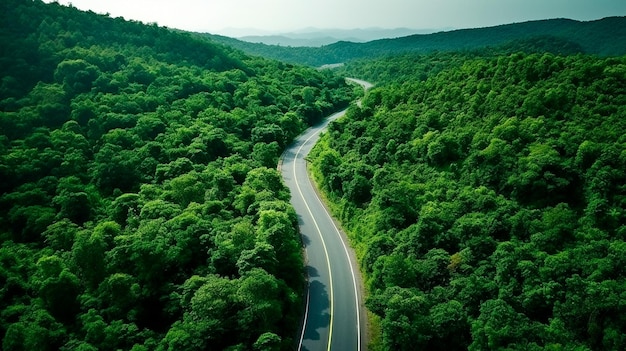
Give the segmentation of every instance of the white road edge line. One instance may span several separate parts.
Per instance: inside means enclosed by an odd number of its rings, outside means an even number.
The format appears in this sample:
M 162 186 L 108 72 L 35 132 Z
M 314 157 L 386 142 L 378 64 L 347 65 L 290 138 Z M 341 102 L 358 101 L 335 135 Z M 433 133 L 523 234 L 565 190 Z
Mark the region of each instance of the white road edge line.
M 310 301 L 310 286 L 311 285 L 307 284 L 307 295 L 305 309 L 305 313 L 303 323 L 302 331 L 300 339 L 298 346 L 298 351 L 300 351 L 302 346 L 303 341 L 306 328 L 306 322 L 308 318 L 309 307 Z
M 303 147 L 312 138 L 322 130 L 319 130 L 314 133 L 302 143 L 294 157 L 293 170 L 294 180 L 299 193 L 311 217 L 320 237 L 326 258 L 329 275 L 329 286 L 330 320 L 328 342 L 327 350 L 330 351 L 331 345 L 333 326 L 334 312 L 333 295 L 334 297 L 332 278 L 332 271 L 330 265 L 330 261 L 326 245 L 318 224 L 314 217 L 310 208 L 307 202 L 297 181 L 296 166 L 296 161 Z M 303 326 L 303 329 L 298 349 L 301 350 L 305 331 L 306 329 L 306 317 Z M 307 317 L 309 306 L 307 296 L 307 303 L 305 315 Z
M 320 129 L 307 138 L 298 149 L 293 159 L 293 170 L 294 180 L 299 193 L 311 217 L 320 236 L 325 253 L 329 273 L 330 289 L 330 321 L 328 343 L 327 351 L 330 351 L 332 337 L 334 312 L 333 301 L 333 296 L 332 275 L 329 257 L 325 242 L 318 225 L 307 202 L 297 181 L 296 166 L 297 157 L 306 143 L 317 134 L 323 130 Z M 341 241 L 350 267 L 354 289 L 355 296 L 357 329 L 357 351 L 361 351 L 361 337 L 360 314 L 360 299 L 354 270 L 352 260 L 349 254 L 346 243 L 341 235 L 339 230 L 331 216 L 318 195 L 315 193 L 316 198 L 330 219 L 337 235 Z M 301 336 L 298 347 L 298 351 L 301 350 L 304 337 L 309 309 L 310 289 L 307 289 L 307 301 L 305 309 L 305 313 Z M 345 114 L 347 109 L 333 115 L 328 118 L 327 125 L 335 119 L 339 118 Z M 372 85 L 366 85 L 364 81 L 356 80 L 358 79 L 346 78 L 360 85 L 367 91 Z M 310 177 L 307 177 L 312 187 L 315 188 L 311 181 Z M 303 158 L 305 164 L 307 160 Z
M 327 215 L 331 220 L 335 233 L 339 238 L 343 246 L 345 254 L 349 264 L 351 273 L 355 296 L 357 328 L 357 350 L 360 351 L 361 349 L 361 339 L 360 316 L 360 302 L 358 290 L 354 268 L 347 246 L 335 222 L 317 193 L 315 191 L 315 197 L 322 207 Z M 314 189 L 315 187 L 311 182 L 310 176 L 309 181 Z M 345 113 L 347 110 L 345 110 L 339 113 Z M 331 119 L 329 123 L 333 121 Z
M 352 261 L 348 251 L 346 243 L 341 235 L 339 230 L 335 223 L 332 219 L 333 218 L 328 211 L 317 194 L 316 193 L 316 198 L 321 205 L 324 210 L 331 219 L 333 227 L 335 228 L 335 233 L 340 239 L 344 249 L 345 254 L 349 264 L 351 273 L 355 296 L 356 309 L 357 333 L 357 350 L 360 351 L 361 349 L 360 316 L 360 303 L 358 291 L 355 274 Z

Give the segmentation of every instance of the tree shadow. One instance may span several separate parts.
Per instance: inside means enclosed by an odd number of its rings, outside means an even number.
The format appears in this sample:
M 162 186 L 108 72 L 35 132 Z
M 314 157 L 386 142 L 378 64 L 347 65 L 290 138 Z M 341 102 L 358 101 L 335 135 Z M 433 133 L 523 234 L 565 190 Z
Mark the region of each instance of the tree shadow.
M 313 267 L 314 266 L 307 265 L 305 268 L 307 272 L 309 278 L 318 277 L 319 277 L 319 272 L 318 274 L 317 268 Z
M 305 222 L 304 221 L 303 216 L 299 214 L 297 214 L 298 222 L 299 226 L 303 226 Z
M 282 155 L 283 157 L 283 159 L 294 159 L 295 152 L 293 150 L 295 149 L 296 143 L 292 143 L 292 145 L 288 146 L 285 150 Z
M 321 338 L 320 329 L 328 329 L 330 322 L 330 316 L 329 309 L 330 305 L 329 298 L 326 286 L 318 280 L 312 280 L 309 284 L 309 290 L 310 296 L 306 327 L 304 335 L 304 340 L 320 340 Z
M 301 234 L 301 240 L 304 246 L 306 247 L 310 245 L 311 241 L 309 237 L 303 234 L 302 236 Z
M 304 247 L 308 247 L 311 242 L 310 238 L 301 231 L 303 230 L 300 230 L 301 237 L 301 241 Z M 298 218 L 298 224 L 300 228 L 302 228 L 304 224 L 304 221 L 302 216 L 298 214 L 297 216 Z

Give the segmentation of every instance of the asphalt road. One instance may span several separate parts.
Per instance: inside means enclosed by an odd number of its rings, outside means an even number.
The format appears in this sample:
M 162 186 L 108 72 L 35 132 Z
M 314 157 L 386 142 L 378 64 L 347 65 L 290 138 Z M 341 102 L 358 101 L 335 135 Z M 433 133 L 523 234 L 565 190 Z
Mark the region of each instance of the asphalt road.
M 298 350 L 309 351 L 361 351 L 363 337 L 361 331 L 363 317 L 361 306 L 358 271 L 347 243 L 342 237 L 332 218 L 319 198 L 307 174 L 305 158 L 318 139 L 320 134 L 332 120 L 339 118 L 345 114 L 345 110 L 329 117 L 320 124 L 307 130 L 284 152 L 280 167 L 283 178 L 292 195 L 291 201 L 299 217 L 300 230 L 305 248 L 308 277 L 308 289 L 306 310 Z M 367 89 L 372 86 L 367 82 L 349 79 Z

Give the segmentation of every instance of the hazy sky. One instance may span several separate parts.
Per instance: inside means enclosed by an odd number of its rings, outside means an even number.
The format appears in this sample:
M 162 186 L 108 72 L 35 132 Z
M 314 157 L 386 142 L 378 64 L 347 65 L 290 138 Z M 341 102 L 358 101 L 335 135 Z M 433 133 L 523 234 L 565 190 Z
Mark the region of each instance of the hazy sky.
M 77 8 L 145 22 L 155 22 L 162 26 L 199 32 L 224 33 L 225 28 L 252 28 L 268 31 L 289 31 L 308 27 L 349 29 L 374 27 L 389 28 L 405 27 L 415 29 L 467 28 L 482 27 L 531 20 L 558 18 L 568 18 L 580 20 L 592 20 L 610 16 L 626 16 L 626 0 L 73 0 L 69 1 L 59 0 L 62 4 L 70 3 Z

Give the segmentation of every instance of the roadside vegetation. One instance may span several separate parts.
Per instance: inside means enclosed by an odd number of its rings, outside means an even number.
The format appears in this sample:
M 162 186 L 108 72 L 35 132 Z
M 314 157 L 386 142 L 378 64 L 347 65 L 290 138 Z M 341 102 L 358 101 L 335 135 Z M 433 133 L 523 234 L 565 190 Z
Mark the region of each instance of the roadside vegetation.
M 579 54 L 569 55 L 508 50 L 400 56 L 379 60 L 350 63 L 344 67 L 347 73 L 379 84 L 364 97 L 361 108 L 353 105 L 344 118 L 333 123 L 309 156 L 318 181 L 356 248 L 369 292 L 366 307 L 377 317 L 381 335 L 374 350 L 617 350 L 626 348 L 626 270 L 626 211 L 626 57 L 601 58 Z

